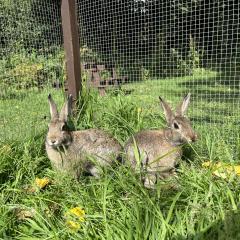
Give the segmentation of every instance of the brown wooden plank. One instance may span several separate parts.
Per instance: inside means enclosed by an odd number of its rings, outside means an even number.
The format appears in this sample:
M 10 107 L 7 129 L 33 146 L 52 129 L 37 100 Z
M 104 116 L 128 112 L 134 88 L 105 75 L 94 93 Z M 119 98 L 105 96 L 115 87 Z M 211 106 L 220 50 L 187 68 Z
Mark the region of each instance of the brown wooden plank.
M 63 32 L 64 44 L 66 64 L 67 76 L 67 88 L 68 94 L 72 94 L 74 100 L 77 100 L 82 86 L 81 78 L 80 55 L 79 39 L 78 28 L 76 13 L 76 7 L 75 0 L 62 0 L 61 5 L 62 26 Z

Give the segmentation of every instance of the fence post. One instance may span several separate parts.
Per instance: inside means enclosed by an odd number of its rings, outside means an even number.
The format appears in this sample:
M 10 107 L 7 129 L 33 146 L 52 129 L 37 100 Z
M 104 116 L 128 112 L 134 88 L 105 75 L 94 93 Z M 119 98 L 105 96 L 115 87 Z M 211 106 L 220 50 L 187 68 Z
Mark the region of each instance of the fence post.
M 62 25 L 63 35 L 65 54 L 66 65 L 67 75 L 67 88 L 68 94 L 72 94 L 74 102 L 77 100 L 82 87 L 81 77 L 80 56 L 79 37 L 78 33 L 78 29 L 76 13 L 76 7 L 75 0 L 61 0 L 61 9 Z

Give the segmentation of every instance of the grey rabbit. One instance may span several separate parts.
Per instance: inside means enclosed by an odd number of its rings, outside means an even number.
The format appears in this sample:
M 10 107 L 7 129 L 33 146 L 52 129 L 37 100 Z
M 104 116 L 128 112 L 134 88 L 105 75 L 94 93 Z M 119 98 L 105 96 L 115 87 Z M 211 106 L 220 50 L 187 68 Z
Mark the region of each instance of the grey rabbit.
M 144 186 L 148 188 L 153 188 L 158 178 L 165 178 L 172 175 L 175 175 L 175 168 L 182 155 L 181 145 L 188 142 L 195 142 L 197 139 L 197 135 L 191 126 L 191 123 L 185 115 L 187 109 L 190 101 L 190 92 L 183 99 L 183 100 L 176 109 L 176 112 L 174 113 L 167 102 L 166 102 L 159 96 L 160 103 L 164 111 L 167 123 L 167 128 L 158 130 L 144 130 L 139 132 L 129 139 L 125 146 L 126 160 L 134 170 L 142 169 L 146 171 L 146 175 L 143 180 L 144 182 Z M 140 155 L 140 159 L 136 159 L 136 148 L 139 155 Z
M 48 100 L 50 108 L 51 119 L 45 143 L 46 151 L 54 169 L 67 172 L 78 179 L 82 172 L 87 172 L 96 177 L 100 177 L 102 171 L 102 167 L 112 165 L 120 155 L 122 148 L 118 141 L 103 131 L 98 129 L 90 129 L 78 131 L 70 131 L 67 124 L 68 116 L 70 115 L 72 106 L 72 96 L 69 95 L 59 114 L 57 107 L 51 95 L 49 93 Z

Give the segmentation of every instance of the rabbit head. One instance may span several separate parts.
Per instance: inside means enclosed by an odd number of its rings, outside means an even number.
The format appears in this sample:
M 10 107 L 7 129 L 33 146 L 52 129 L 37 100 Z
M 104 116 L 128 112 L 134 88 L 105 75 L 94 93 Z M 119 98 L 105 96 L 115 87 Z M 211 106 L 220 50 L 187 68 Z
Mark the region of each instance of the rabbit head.
M 171 136 L 168 138 L 176 145 L 178 145 L 183 144 L 189 142 L 195 142 L 197 139 L 197 135 L 194 131 L 189 120 L 185 115 L 190 101 L 190 93 L 188 93 L 183 99 L 181 103 L 177 106 L 175 113 L 172 110 L 168 103 L 164 101 L 161 97 L 159 97 L 161 105 L 164 111 L 165 116 L 167 121 L 168 127 L 171 131 Z
M 53 148 L 57 148 L 61 146 L 66 146 L 70 145 L 72 139 L 71 138 L 71 134 L 68 128 L 67 123 L 68 116 L 70 115 L 72 102 L 72 95 L 69 95 L 60 112 L 61 113 L 58 112 L 57 107 L 51 95 L 49 93 L 48 98 L 48 100 L 50 108 L 51 120 L 48 126 L 49 127 L 46 139 L 47 144 Z

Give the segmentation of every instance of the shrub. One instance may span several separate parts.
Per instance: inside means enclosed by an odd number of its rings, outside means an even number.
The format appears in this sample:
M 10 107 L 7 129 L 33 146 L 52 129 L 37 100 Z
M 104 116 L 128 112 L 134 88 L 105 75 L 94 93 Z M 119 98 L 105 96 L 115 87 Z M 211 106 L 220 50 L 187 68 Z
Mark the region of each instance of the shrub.
M 12 54 L 4 58 L 0 62 L 0 71 L 1 69 L 0 78 L 0 86 L 4 93 L 1 94 L 6 94 L 7 92 L 21 89 L 38 88 L 42 88 L 47 85 L 50 85 L 57 81 L 63 83 L 65 77 L 64 62 L 64 58 L 63 51 L 59 50 L 56 54 L 52 55 L 48 55 L 47 57 L 43 55 L 39 55 L 34 52 L 30 54 L 24 51 L 20 53 Z

